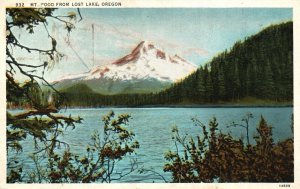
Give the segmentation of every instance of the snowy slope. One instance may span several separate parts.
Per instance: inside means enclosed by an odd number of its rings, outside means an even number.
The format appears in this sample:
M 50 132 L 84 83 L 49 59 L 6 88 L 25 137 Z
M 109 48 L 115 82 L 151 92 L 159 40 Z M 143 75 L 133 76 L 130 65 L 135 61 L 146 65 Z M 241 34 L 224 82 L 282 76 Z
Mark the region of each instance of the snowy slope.
M 134 87 L 129 87 L 128 84 L 140 84 L 139 89 L 143 88 L 143 83 L 147 84 L 146 88 L 149 87 L 149 82 L 153 82 L 157 85 L 162 84 L 162 86 L 157 86 L 158 90 L 164 85 L 163 89 L 168 84 L 175 82 L 182 79 L 193 72 L 198 68 L 193 64 L 176 55 L 172 56 L 166 53 L 161 49 L 146 41 L 141 41 L 131 53 L 105 66 L 98 66 L 90 70 L 89 72 L 80 74 L 67 76 L 59 80 L 62 86 L 70 85 L 76 83 L 85 83 L 95 91 L 109 94 L 118 93 L 122 93 L 122 89 L 118 91 L 116 87 L 130 88 L 130 90 L 134 90 Z M 102 91 L 108 89 L 107 93 Z M 119 83 L 123 83 L 121 87 Z M 154 84 L 150 85 L 152 88 Z M 98 89 L 102 87 L 100 91 Z

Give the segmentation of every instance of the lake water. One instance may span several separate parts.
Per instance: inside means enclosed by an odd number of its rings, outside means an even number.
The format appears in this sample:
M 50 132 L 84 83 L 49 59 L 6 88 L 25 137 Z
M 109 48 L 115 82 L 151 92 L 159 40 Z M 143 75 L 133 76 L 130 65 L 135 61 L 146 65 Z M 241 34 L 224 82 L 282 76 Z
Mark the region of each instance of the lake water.
M 195 127 L 191 119 L 194 117 L 199 119 L 203 123 L 207 125 L 210 119 L 215 116 L 219 124 L 219 128 L 223 133 L 231 132 L 233 136 L 239 137 L 243 135 L 245 138 L 245 129 L 238 127 L 226 128 L 233 121 L 242 124 L 241 120 L 247 113 L 251 112 L 254 118 L 250 120 L 250 133 L 252 137 L 255 132 L 262 114 L 269 124 L 273 126 L 273 137 L 276 142 L 293 136 L 290 126 L 293 107 L 287 107 L 273 108 L 268 107 L 250 108 L 237 108 L 112 108 L 90 109 L 69 109 L 61 114 L 83 117 L 84 120 L 82 124 L 78 124 L 74 130 L 68 129 L 65 133 L 63 140 L 70 144 L 72 152 L 80 154 L 85 152 L 86 146 L 91 142 L 90 138 L 92 132 L 96 130 L 101 132 L 103 129 L 102 116 L 106 115 L 112 109 L 116 115 L 124 113 L 130 114 L 132 118 L 129 123 L 129 128 L 136 134 L 135 138 L 139 141 L 140 147 L 137 151 L 137 156 L 140 168 L 152 169 L 161 174 L 167 179 L 170 179 L 171 175 L 163 172 L 163 167 L 166 162 L 164 158 L 164 153 L 175 148 L 172 139 L 172 128 L 175 124 L 182 135 L 193 137 L 201 132 L 200 127 Z M 164 182 L 158 176 L 151 173 L 139 174 L 137 171 L 125 177 L 120 182 Z M 27 154 L 31 151 L 33 144 L 31 141 L 26 141 L 24 144 L 24 153 Z M 31 160 L 23 155 L 25 165 L 24 169 L 33 169 L 33 164 Z M 129 164 L 125 158 L 123 162 L 116 168 L 120 170 L 127 168 Z

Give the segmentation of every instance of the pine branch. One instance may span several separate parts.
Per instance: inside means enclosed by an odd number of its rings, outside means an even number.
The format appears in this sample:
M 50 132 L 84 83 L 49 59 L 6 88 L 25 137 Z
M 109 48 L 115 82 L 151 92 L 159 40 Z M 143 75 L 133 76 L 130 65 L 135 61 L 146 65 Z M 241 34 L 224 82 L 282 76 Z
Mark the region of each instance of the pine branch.
M 52 107 L 47 107 L 46 109 L 32 110 L 25 112 L 23 112 L 19 114 L 14 115 L 15 118 L 18 119 L 24 119 L 29 117 L 30 116 L 43 115 L 47 115 L 51 113 L 56 113 L 59 111 L 56 108 Z M 57 119 L 61 119 L 64 117 L 60 116 L 62 117 L 56 117 Z

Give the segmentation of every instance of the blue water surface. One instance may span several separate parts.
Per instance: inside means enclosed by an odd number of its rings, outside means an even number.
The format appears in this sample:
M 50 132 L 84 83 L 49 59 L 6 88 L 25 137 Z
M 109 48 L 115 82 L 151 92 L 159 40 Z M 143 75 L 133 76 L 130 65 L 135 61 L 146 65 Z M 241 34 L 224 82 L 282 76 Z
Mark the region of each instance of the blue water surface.
M 67 129 L 64 136 L 60 139 L 70 144 L 70 148 L 73 153 L 84 154 L 86 147 L 91 141 L 91 134 L 96 130 L 103 131 L 103 127 L 102 116 L 106 115 L 109 111 L 113 110 L 116 115 L 125 113 L 130 114 L 132 118 L 129 123 L 129 129 L 135 133 L 135 138 L 139 141 L 140 147 L 137 151 L 137 155 L 139 167 L 143 167 L 147 169 L 151 169 L 162 175 L 170 181 L 171 175 L 163 172 L 163 167 L 166 162 L 163 155 L 169 150 L 174 150 L 174 143 L 172 140 L 172 127 L 177 126 L 181 134 L 191 138 L 201 134 L 201 129 L 193 124 L 192 118 L 197 118 L 204 124 L 208 125 L 210 119 L 215 116 L 219 124 L 219 130 L 225 133 L 229 132 L 236 137 L 243 137 L 246 143 L 246 132 L 244 128 L 240 127 L 233 127 L 227 128 L 234 120 L 234 122 L 243 124 L 242 119 L 247 113 L 253 113 L 253 119 L 250 119 L 250 132 L 251 138 L 250 142 L 254 143 L 253 136 L 254 135 L 261 116 L 263 116 L 273 128 L 273 137 L 275 142 L 280 141 L 293 136 L 290 126 L 293 107 L 260 107 L 258 108 L 250 107 L 236 108 L 110 108 L 88 109 L 69 109 L 60 113 L 62 114 L 75 116 L 79 116 L 84 119 L 82 124 L 77 124 L 75 130 Z M 116 182 L 164 182 L 159 176 L 148 172 L 141 174 L 136 171 Z M 29 170 L 34 168 L 33 162 L 27 156 L 33 149 L 33 142 L 29 139 L 23 143 L 24 152 L 19 157 L 24 159 L 25 169 Z M 125 158 L 123 161 L 118 164 L 117 170 L 123 170 L 130 167 L 129 160 Z

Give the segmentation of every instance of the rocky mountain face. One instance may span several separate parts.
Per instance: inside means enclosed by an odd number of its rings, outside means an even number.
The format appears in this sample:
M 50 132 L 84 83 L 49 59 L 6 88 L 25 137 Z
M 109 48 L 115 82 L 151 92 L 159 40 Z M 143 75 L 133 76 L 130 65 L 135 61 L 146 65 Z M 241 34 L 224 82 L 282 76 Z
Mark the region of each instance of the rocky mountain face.
M 66 76 L 57 81 L 57 85 L 60 89 L 69 87 L 75 84 L 85 84 L 95 92 L 106 94 L 135 93 L 157 92 L 184 78 L 196 70 L 197 66 L 176 55 L 172 56 L 153 44 L 146 41 L 142 41 L 133 49 L 131 53 L 109 64 L 95 67 L 88 72 L 80 74 Z

